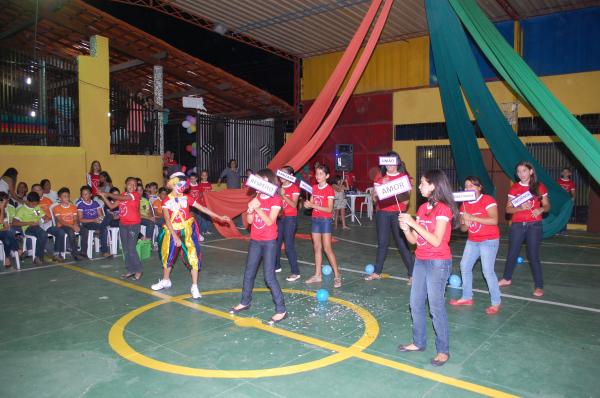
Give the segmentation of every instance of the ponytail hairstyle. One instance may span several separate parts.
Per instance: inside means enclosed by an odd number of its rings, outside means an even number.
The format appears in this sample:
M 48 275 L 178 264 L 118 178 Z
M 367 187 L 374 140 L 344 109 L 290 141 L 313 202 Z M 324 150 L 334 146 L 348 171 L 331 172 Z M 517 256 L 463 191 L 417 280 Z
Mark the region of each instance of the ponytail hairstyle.
M 276 175 L 271 169 L 266 168 L 259 170 L 256 174 L 261 177 L 266 178 L 267 178 L 268 182 L 275 185 L 279 185 L 278 182 Z
M 539 187 L 540 183 L 537 180 L 537 175 L 534 166 L 529 162 L 525 161 L 521 161 L 516 165 L 515 170 L 515 175 L 519 166 L 523 166 L 534 172 L 530 175 L 529 185 L 529 190 L 531 194 L 535 197 L 539 197 Z
M 479 188 L 480 188 L 480 193 L 483 194 L 485 193 L 485 189 L 480 178 L 476 176 L 467 176 L 464 182 L 469 181 L 475 186 Z
M 451 227 L 454 229 L 459 227 L 459 210 L 454 200 L 452 188 L 447 176 L 442 170 L 434 169 L 426 172 L 423 176 L 429 183 L 434 185 L 435 188 L 428 199 L 429 204 L 435 207 L 438 202 L 446 204 L 451 209 L 452 213 Z

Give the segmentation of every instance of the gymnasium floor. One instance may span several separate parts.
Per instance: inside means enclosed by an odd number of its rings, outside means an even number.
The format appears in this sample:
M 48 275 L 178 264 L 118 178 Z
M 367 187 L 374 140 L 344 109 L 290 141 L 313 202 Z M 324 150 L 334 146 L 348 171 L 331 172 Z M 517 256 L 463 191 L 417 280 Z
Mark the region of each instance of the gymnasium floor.
M 405 270 L 396 251 L 391 249 L 384 271 L 390 278 L 366 283 L 361 272 L 365 264 L 374 262 L 376 240 L 374 222 L 333 235 L 340 239 L 333 247 L 344 270 L 344 287 L 333 290 L 331 277 L 323 282 L 336 301 L 318 305 L 313 295 L 318 286 L 286 282 L 287 261 L 278 277 L 286 292 L 286 304 L 291 317 L 274 328 L 260 322 L 272 316 L 273 308 L 269 293 L 257 291 L 250 311 L 238 318 L 227 315 L 227 309 L 238 302 L 247 242 L 210 237 L 204 246 L 204 266 L 199 284 L 204 297 L 196 302 L 189 298 L 190 275 L 180 262 L 173 273 L 174 287 L 159 295 L 148 289 L 162 272 L 155 256 L 145 263 L 145 273 L 141 283 L 121 281 L 122 257 L 32 269 L 28 259 L 21 272 L 0 272 L 0 365 L 0 397 L 368 397 L 464 397 L 482 395 L 540 397 L 597 397 L 600 371 L 600 237 L 580 232 L 544 241 L 542 255 L 546 284 L 544 300 L 533 299 L 531 275 L 527 263 L 517 267 L 513 286 L 504 290 L 502 313 L 491 318 L 483 312 L 489 301 L 478 265 L 475 274 L 475 307 L 458 309 L 448 306 L 451 334 L 451 361 L 439 370 L 428 364 L 434 353 L 433 332 L 429 325 L 429 345 L 425 353 L 398 354 L 395 347 L 412 339 Z M 312 252 L 309 240 L 296 240 L 304 278 L 312 273 Z M 453 245 L 456 272 L 465 237 L 456 232 Z M 503 239 L 496 267 L 498 275 L 503 269 L 507 242 Z M 308 219 L 302 219 L 298 233 L 308 233 Z M 447 288 L 447 298 L 460 296 L 460 290 Z M 257 287 L 264 287 L 261 275 L 257 278 Z

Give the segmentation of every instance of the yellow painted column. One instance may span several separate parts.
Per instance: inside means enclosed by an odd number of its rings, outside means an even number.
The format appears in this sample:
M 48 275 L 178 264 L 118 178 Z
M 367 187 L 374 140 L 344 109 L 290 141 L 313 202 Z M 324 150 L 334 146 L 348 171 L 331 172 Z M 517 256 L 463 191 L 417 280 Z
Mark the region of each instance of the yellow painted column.
M 90 38 L 90 56 L 77 56 L 78 64 L 79 86 L 79 104 L 80 142 L 86 153 L 86 164 L 90 165 L 92 161 L 105 159 L 110 152 L 110 120 L 108 115 L 109 109 L 109 44 L 107 38 L 95 35 Z

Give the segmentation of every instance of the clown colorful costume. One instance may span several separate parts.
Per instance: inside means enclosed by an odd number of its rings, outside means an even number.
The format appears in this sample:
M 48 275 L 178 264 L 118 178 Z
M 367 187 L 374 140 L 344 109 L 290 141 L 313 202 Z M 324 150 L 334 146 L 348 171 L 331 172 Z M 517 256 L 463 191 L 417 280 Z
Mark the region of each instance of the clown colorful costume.
M 163 201 L 162 208 L 168 210 L 171 223 L 174 231 L 181 240 L 181 247 L 177 247 L 170 231 L 165 224 L 158 237 L 159 247 L 159 255 L 164 268 L 168 268 L 172 267 L 176 260 L 180 251 L 183 251 L 184 263 L 195 270 L 199 270 L 201 266 L 200 237 L 200 232 L 197 224 L 190 210 L 196 201 L 189 195 L 185 194 L 178 196 L 170 193 Z

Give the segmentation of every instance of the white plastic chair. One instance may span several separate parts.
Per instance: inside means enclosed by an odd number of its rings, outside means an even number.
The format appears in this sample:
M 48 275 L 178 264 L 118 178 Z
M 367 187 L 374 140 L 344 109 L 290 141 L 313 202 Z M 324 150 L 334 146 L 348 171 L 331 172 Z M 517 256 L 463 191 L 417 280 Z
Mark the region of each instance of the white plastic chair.
M 370 220 L 372 220 L 373 216 L 373 201 L 372 196 L 373 188 L 371 187 L 366 189 L 365 193 L 368 194 L 368 195 L 361 204 L 360 209 L 360 216 L 362 219 L 363 211 L 363 206 L 366 206 L 367 210 L 367 214 Z
M 117 227 L 109 227 L 108 229 L 109 233 L 109 237 L 110 253 L 114 256 L 118 254 L 119 240 L 119 228 Z
M 11 253 L 14 258 L 17 271 L 18 270 L 20 270 L 20 260 L 18 251 L 14 251 Z M 3 244 L 0 240 L 0 263 L 2 263 L 3 265 L 6 255 Z
M 61 204 L 60 203 L 56 203 L 51 205 L 49 209 L 51 214 L 52 221 L 52 225 L 56 227 L 56 225 L 55 217 L 53 209 L 57 206 Z M 69 236 L 65 235 L 64 240 L 64 245 L 65 251 L 60 253 L 59 253 L 63 258 L 64 259 L 66 258 L 68 237 Z M 90 248 L 94 246 L 92 246 L 94 242 L 93 237 L 94 239 L 94 234 L 90 234 L 88 237 L 88 253 L 90 253 Z M 79 233 L 75 232 L 76 237 L 80 239 L 81 241 L 81 237 Z M 57 238 L 52 235 L 53 234 L 49 234 L 49 236 L 54 238 L 55 239 Z M 77 249 L 79 248 L 72 248 L 72 250 Z M 88 257 L 91 258 L 90 254 Z M 80 241 L 79 244 L 80 246 Z
M 23 245 L 24 245 L 23 249 L 26 254 L 26 256 L 31 256 L 33 261 L 35 260 L 36 256 L 37 237 L 36 237 L 32 235 L 28 235 L 24 232 L 24 241 Z M 30 240 L 31 244 L 31 249 L 27 249 L 27 241 Z

